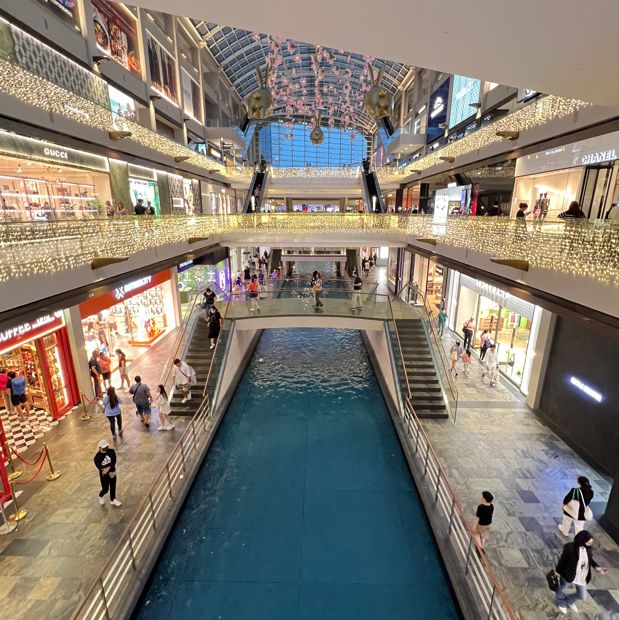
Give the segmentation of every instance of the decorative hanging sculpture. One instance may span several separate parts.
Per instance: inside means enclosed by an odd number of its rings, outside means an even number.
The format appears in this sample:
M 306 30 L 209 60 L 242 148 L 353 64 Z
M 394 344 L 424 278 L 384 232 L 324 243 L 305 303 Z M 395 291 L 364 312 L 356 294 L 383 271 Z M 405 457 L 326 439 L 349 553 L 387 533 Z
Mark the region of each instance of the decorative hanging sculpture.
M 320 113 L 313 118 L 314 125 L 312 130 L 310 134 L 310 141 L 315 145 L 319 145 L 323 143 L 324 139 L 324 134 L 320 126 L 321 117 Z
M 380 85 L 383 76 L 384 68 L 380 69 L 376 80 L 374 80 L 374 73 L 372 67 L 368 63 L 368 73 L 372 84 L 366 96 L 366 108 L 368 113 L 372 118 L 377 119 L 391 116 L 394 104 L 392 95 L 385 87 Z
M 273 113 L 273 98 L 268 86 L 269 82 L 269 76 L 270 68 L 267 64 L 265 71 L 264 78 L 263 76 L 260 67 L 256 67 L 256 71 L 259 85 L 259 88 L 249 94 L 245 103 L 249 120 L 264 120 L 270 117 Z

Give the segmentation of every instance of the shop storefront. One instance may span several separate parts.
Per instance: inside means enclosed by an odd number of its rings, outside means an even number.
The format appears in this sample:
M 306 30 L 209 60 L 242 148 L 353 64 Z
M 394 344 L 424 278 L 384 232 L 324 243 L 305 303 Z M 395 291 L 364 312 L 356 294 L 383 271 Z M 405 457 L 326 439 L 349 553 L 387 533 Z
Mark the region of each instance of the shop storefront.
M 5 132 L 0 132 L 0 217 L 4 221 L 51 221 L 59 219 L 85 219 L 98 217 L 105 212 L 105 203 L 111 200 L 108 160 L 99 156 L 58 145 Z
M 446 203 L 448 215 L 466 215 L 471 214 L 472 190 L 472 185 L 468 185 L 458 186 L 454 184 L 446 188 L 440 189 L 435 192 L 435 209 L 437 200 L 442 197 Z
M 126 283 L 109 292 L 80 304 L 80 316 L 85 339 L 86 351 L 88 356 L 97 348 L 113 355 L 116 349 L 121 348 L 129 361 L 133 361 L 178 325 L 178 320 L 175 299 L 176 292 L 171 281 L 171 272 L 167 270 L 158 274 L 146 276 Z
M 616 162 L 619 151 L 619 131 L 606 135 L 577 142 L 519 158 L 516 163 L 514 191 L 512 201 L 511 216 L 515 217 L 519 203 L 523 202 L 528 205 L 531 219 L 539 218 L 553 220 L 562 212 L 566 210 L 572 201 L 577 201 L 589 220 L 603 219 L 613 203 L 619 198 L 619 180 Z
M 52 419 L 58 419 L 67 413 L 79 400 L 79 395 L 62 310 L 52 314 L 43 316 L 34 321 L 0 332 L 0 367 L 21 374 L 26 378 L 27 386 L 26 395 L 31 408 L 45 411 Z M 4 402 L 0 400 L 0 411 L 5 417 L 8 413 L 4 407 Z M 8 422 L 5 418 L 3 422 L 6 426 Z
M 173 174 L 168 174 L 168 179 L 172 210 L 172 214 L 176 215 L 180 215 L 184 214 L 189 215 L 202 213 L 202 204 L 200 186 L 199 180 L 185 178 L 181 176 Z
M 142 199 L 145 206 L 153 206 L 156 215 L 160 215 L 160 204 L 156 173 L 154 170 L 140 166 L 129 164 L 129 182 L 132 205 L 136 204 L 138 199 Z
M 496 346 L 500 371 L 517 385 L 521 384 L 529 358 L 530 340 L 537 307 L 531 303 L 514 296 L 503 290 L 465 275 L 453 273 L 458 277 L 457 285 L 453 287 L 448 304 L 449 325 L 457 333 L 463 336 L 463 326 L 471 317 L 474 322 L 473 347 L 478 349 L 480 345 L 480 337 L 483 331 L 487 329 L 491 340 Z
M 200 264 L 191 260 L 180 263 L 177 268 L 178 272 L 178 285 L 181 308 L 183 315 L 190 305 L 195 295 L 203 291 L 209 286 L 216 285 L 215 289 L 218 295 L 223 291 L 230 291 L 230 265 L 228 259 L 224 259 L 213 265 Z

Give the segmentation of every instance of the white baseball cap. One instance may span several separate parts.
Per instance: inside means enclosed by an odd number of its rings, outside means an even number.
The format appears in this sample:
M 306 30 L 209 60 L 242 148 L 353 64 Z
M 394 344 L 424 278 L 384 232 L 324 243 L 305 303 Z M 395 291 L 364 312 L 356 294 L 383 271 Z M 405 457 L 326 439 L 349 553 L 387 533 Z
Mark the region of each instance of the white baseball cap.
M 104 439 L 103 439 L 98 442 L 98 448 L 105 448 L 110 446 L 108 445 L 110 445 L 108 441 Z

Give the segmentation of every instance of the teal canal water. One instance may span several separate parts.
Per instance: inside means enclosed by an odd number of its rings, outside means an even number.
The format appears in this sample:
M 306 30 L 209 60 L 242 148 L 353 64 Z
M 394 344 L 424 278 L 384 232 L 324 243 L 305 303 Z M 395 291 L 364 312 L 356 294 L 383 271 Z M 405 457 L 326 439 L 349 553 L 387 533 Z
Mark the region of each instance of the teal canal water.
M 142 620 L 168 619 L 280 620 L 451 619 L 459 616 L 386 406 L 359 333 L 351 330 L 265 330 L 168 541 L 136 616 Z

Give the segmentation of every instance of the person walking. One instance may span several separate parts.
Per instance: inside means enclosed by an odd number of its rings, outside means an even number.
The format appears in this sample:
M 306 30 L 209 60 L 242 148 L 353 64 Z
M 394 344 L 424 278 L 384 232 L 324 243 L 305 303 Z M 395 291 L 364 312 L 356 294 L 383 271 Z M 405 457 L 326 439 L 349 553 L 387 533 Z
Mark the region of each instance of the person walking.
M 93 384 L 94 396 L 98 399 L 101 395 L 101 386 L 100 382 L 101 378 L 101 368 L 99 363 L 99 359 L 100 353 L 99 349 L 94 349 L 88 363 L 89 367 L 89 371 Z
M 438 314 L 438 320 L 439 334 L 442 338 L 444 334 L 444 332 L 445 327 L 448 317 L 448 316 L 445 310 L 446 309 L 441 309 Z
M 173 363 L 174 382 L 177 387 L 182 390 L 183 394 L 182 405 L 192 399 L 191 392 L 191 385 L 195 383 L 195 370 L 185 362 L 177 358 Z
M 470 349 L 467 349 L 462 353 L 461 358 L 463 365 L 463 373 L 465 377 L 469 376 L 470 367 L 471 363 L 471 353 Z
M 355 267 L 353 285 L 352 306 L 351 310 L 356 310 L 360 312 L 362 308 L 361 292 L 363 284 L 363 282 L 358 272 Z
M 599 565 L 593 558 L 592 551 L 593 535 L 584 529 L 576 534 L 573 541 L 565 544 L 560 558 L 556 567 L 555 572 L 559 579 L 559 586 L 555 595 L 555 601 L 561 613 L 566 614 L 568 606 L 574 612 L 579 612 L 576 604 L 577 600 L 585 601 L 587 594 L 587 585 L 591 579 L 591 567 L 600 574 L 607 574 L 607 569 Z M 566 590 L 572 584 L 575 588 L 575 593 L 567 594 Z
M 122 404 L 122 400 L 116 395 L 116 391 L 114 387 L 110 385 L 102 401 L 104 414 L 108 419 L 113 439 L 116 438 L 116 423 L 118 426 L 118 434 L 122 436 L 123 432 L 122 425 L 122 413 L 120 405 Z
M 207 316 L 212 306 L 215 304 L 216 299 L 216 295 L 213 290 L 209 287 L 203 292 L 203 302 L 202 306 L 204 309 Z
M 491 387 L 496 387 L 498 380 L 498 361 L 496 353 L 496 348 L 494 344 L 492 344 L 488 347 L 484 361 L 482 375 L 483 379 L 487 374 Z
M 491 527 L 494 509 L 493 503 L 494 496 L 488 491 L 482 491 L 481 503 L 478 505 L 472 525 L 476 541 L 482 550 L 483 550 L 487 534 Z
M 376 267 L 378 266 L 377 264 L 377 260 L 378 258 L 376 252 L 374 252 L 373 255 L 373 262 Z
M 111 386 L 111 360 L 106 352 L 102 351 L 99 357 L 99 366 L 101 370 L 101 378 L 104 391 Z
M 136 205 L 134 207 L 134 214 L 137 215 L 145 215 L 146 213 L 146 207 L 143 203 L 143 199 L 139 198 L 137 201 Z
M 313 284 L 312 289 L 314 296 L 315 303 L 314 306 L 317 311 L 323 306 L 323 304 L 320 299 L 321 294 L 323 289 L 321 274 L 317 273 Z
M 20 370 L 19 375 L 13 371 L 10 371 L 7 376 L 9 380 L 9 387 L 11 395 L 11 402 L 16 411 L 19 416 L 24 416 L 28 418 L 30 414 L 30 404 L 29 404 L 26 392 L 27 385 L 25 377 L 23 375 L 23 371 Z
M 260 287 L 255 273 L 251 278 L 251 279 L 247 286 L 247 290 L 249 294 L 250 300 L 250 311 L 259 311 L 260 309 L 258 302 L 259 291 Z
M 133 401 L 136 407 L 136 413 L 147 428 L 149 426 L 151 411 L 151 406 L 152 398 L 149 387 L 143 383 L 140 376 L 136 376 L 134 379 L 135 383 L 131 387 L 129 391 L 133 396 Z
M 171 409 L 167 393 L 163 384 L 159 384 L 156 389 L 156 393 L 152 405 L 153 412 L 158 414 L 159 422 L 159 430 L 173 430 L 175 427 L 169 417 L 171 413 Z
M 208 336 L 211 340 L 210 349 L 213 349 L 215 346 L 221 330 L 223 321 L 221 315 L 218 310 L 214 305 L 210 311 L 207 317 L 208 331 Z
M 126 354 L 120 349 L 116 349 L 115 353 L 118 359 L 118 370 L 121 380 L 121 385 L 119 389 L 123 389 L 126 380 L 127 386 L 127 390 L 130 390 L 131 384 L 128 373 Z
M 0 392 L 2 397 L 2 401 L 4 405 L 7 415 L 14 410 L 11 401 L 11 392 L 9 387 L 10 379 L 5 368 L 0 368 Z
M 364 256 L 362 259 L 362 264 L 361 266 L 364 274 L 366 278 L 369 275 L 368 260 L 365 256 Z
M 116 454 L 107 440 L 103 439 L 98 442 L 98 450 L 94 458 L 94 463 L 99 472 L 101 488 L 99 495 L 99 504 L 105 505 L 105 496 L 109 491 L 110 497 L 110 502 L 114 507 L 119 507 L 123 504 L 116 498 L 116 486 L 117 482 L 116 473 Z
M 574 533 L 576 534 L 583 530 L 587 521 L 593 518 L 589 505 L 593 498 L 594 492 L 588 479 L 584 476 L 579 476 L 577 479 L 578 486 L 572 488 L 566 495 L 563 500 L 563 516 L 562 523 L 558 525 L 558 528 L 564 536 L 568 537 L 572 526 L 574 524 Z
M 485 328 L 480 335 L 480 355 L 479 357 L 480 361 L 484 360 L 487 350 L 491 343 L 489 331 Z
M 456 340 L 456 342 L 452 346 L 450 350 L 449 357 L 451 363 L 450 372 L 454 373 L 455 377 L 459 376 L 458 375 L 457 368 L 457 362 L 461 355 L 463 351 L 461 346 L 460 341 Z
M 472 317 L 463 325 L 463 333 L 464 337 L 463 348 L 466 349 L 472 347 L 472 340 L 474 332 L 474 318 Z

